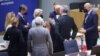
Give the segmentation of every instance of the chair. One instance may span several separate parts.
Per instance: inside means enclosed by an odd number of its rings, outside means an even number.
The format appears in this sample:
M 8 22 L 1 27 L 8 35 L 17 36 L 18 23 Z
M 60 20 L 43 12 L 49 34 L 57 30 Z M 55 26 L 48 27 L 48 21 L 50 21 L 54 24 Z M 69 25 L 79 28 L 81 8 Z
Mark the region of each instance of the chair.
M 100 56 L 100 45 L 98 46 L 93 47 L 92 52 L 91 50 L 91 55 L 93 55 Z
M 75 52 L 79 52 L 79 50 L 78 45 L 76 40 L 66 40 L 68 41 L 64 41 L 64 47 L 66 54 L 75 53 Z

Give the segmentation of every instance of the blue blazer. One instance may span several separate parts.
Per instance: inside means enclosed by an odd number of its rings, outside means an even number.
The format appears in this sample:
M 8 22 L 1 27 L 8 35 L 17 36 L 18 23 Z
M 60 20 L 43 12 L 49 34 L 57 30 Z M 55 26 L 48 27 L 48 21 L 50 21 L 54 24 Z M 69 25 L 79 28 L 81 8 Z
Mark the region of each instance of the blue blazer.
M 25 41 L 27 42 L 27 37 L 29 28 L 26 28 L 23 26 L 27 25 L 27 20 L 22 18 L 19 14 L 18 17 L 19 23 L 18 27 L 22 32 L 23 36 Z
M 54 11 L 50 13 L 49 18 L 51 18 L 55 20 L 55 22 L 58 22 L 58 19 L 56 17 L 57 13 Z
M 96 12 L 92 11 L 88 16 L 87 21 L 86 19 L 86 23 L 84 19 L 83 27 L 86 29 L 87 32 L 86 33 L 87 36 L 92 36 L 89 38 L 93 38 L 98 36 L 98 16 Z

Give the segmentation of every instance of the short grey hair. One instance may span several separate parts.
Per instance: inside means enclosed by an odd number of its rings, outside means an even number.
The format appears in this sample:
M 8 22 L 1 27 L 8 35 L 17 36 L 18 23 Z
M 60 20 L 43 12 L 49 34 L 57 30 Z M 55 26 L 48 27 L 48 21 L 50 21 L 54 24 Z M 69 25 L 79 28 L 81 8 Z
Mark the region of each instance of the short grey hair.
M 64 13 L 68 13 L 69 9 L 70 8 L 66 5 L 67 6 L 63 5 L 63 11 Z
M 41 27 L 44 23 L 44 21 L 41 17 L 37 17 L 34 19 L 35 21 L 36 26 L 41 25 Z
M 40 16 L 43 12 L 43 10 L 41 9 L 35 9 L 34 11 L 34 15 L 33 13 L 34 17 Z

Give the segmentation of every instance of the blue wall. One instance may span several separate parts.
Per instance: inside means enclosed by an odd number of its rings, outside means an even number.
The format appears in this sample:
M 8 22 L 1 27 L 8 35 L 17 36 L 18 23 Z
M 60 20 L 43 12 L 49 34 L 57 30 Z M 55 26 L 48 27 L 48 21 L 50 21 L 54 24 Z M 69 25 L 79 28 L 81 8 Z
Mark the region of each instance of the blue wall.
M 31 23 L 31 22 L 33 18 L 33 12 L 36 7 L 37 9 L 37 0 L 2 0 L 4 1 L 0 1 L 0 32 L 4 32 L 5 31 L 4 26 L 6 14 L 11 11 L 14 11 L 17 16 L 18 12 L 18 9 L 20 4 L 24 4 L 27 5 L 28 9 L 28 15 L 26 17 L 30 23 Z

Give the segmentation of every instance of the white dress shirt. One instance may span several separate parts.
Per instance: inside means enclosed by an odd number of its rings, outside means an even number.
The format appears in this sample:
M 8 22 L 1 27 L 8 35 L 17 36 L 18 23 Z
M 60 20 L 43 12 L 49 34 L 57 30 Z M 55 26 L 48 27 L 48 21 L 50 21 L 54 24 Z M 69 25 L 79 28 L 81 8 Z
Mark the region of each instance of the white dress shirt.
M 92 11 L 91 9 L 87 14 L 88 14 L 85 18 L 85 24 L 89 16 Z

